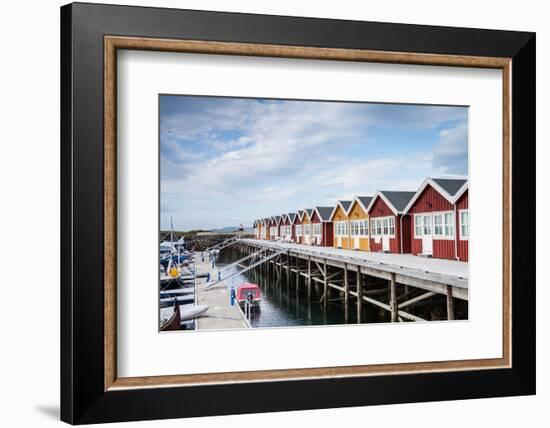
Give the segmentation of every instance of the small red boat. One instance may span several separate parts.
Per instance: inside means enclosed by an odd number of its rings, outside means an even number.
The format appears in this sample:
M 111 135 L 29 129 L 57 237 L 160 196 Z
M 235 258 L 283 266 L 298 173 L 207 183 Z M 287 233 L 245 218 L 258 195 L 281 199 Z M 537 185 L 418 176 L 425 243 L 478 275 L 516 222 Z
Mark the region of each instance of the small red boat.
M 249 283 L 244 283 L 239 285 L 237 289 L 236 297 L 238 304 L 244 304 L 248 300 L 254 306 L 259 306 L 261 299 L 261 290 L 257 284 Z

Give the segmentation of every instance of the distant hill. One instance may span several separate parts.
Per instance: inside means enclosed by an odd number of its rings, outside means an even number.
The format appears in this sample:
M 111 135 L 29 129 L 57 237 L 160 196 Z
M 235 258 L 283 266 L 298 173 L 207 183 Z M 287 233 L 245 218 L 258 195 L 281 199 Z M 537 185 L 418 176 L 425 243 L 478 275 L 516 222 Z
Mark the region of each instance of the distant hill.
M 239 227 L 233 226 L 229 226 L 227 227 L 212 229 L 209 231 L 213 232 L 226 233 L 237 232 L 239 229 Z M 253 233 L 253 228 L 249 227 L 244 227 L 244 232 L 247 233 Z

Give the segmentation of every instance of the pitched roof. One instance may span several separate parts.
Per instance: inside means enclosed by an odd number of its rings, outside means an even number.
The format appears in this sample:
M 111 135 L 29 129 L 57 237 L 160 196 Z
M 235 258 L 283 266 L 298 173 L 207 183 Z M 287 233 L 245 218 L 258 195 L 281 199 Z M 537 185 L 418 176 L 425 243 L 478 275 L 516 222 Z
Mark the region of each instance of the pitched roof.
M 416 192 L 406 191 L 377 191 L 366 210 L 370 212 L 370 211 L 377 197 L 377 196 L 381 197 L 384 201 L 396 215 L 404 212 L 404 211 L 408 204 L 416 194 Z
M 336 204 L 336 206 L 334 206 L 330 216 L 330 220 L 332 220 L 333 216 L 334 216 L 339 206 L 343 209 L 342 210 L 346 213 L 346 216 L 350 205 L 351 205 L 352 201 L 348 200 L 338 200 Z
M 347 211 L 352 203 L 352 201 L 350 200 L 340 200 L 338 202 L 346 212 L 348 212 Z
M 347 210 L 346 209 L 346 213 L 349 217 L 350 213 L 350 209 L 351 210 L 353 206 L 355 201 L 357 201 L 364 210 L 368 212 L 369 208 L 369 206 L 374 198 L 375 197 L 369 196 L 358 196 L 354 198 L 354 199 L 350 204 Z
M 299 219 L 302 220 L 303 216 L 305 212 L 304 210 L 298 210 L 297 214 Z
M 357 199 L 362 203 L 365 208 L 366 209 L 369 205 L 371 201 L 374 198 L 371 196 L 358 196 Z
M 435 178 L 431 179 L 444 189 L 450 196 L 454 196 L 463 186 L 467 181 L 466 179 L 451 179 Z
M 305 211 L 310 219 L 311 219 L 311 217 L 313 213 L 314 210 L 312 209 L 305 209 Z
M 296 213 L 288 213 L 287 216 L 289 219 L 292 224 L 294 222 L 297 215 Z
M 429 185 L 444 197 L 448 201 L 452 204 L 456 203 L 456 202 L 468 188 L 468 179 L 455 179 L 433 178 L 427 177 L 416 192 L 414 197 L 410 199 L 405 208 L 404 213 L 408 212 L 412 207 L 417 199 L 422 195 L 426 187 Z
M 273 217 L 275 221 L 276 224 L 279 224 L 282 218 L 281 216 L 277 215 Z
M 329 221 L 331 217 L 331 215 L 334 209 L 334 207 L 321 207 L 317 206 L 319 207 L 315 207 L 315 211 L 316 211 L 321 221 Z

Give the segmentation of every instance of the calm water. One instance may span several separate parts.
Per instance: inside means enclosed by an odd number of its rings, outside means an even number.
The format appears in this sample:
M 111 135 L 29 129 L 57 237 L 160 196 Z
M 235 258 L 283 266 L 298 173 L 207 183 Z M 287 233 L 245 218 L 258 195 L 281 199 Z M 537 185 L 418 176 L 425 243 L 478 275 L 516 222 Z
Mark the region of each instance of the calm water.
M 285 269 L 281 270 L 279 279 L 273 272 L 268 276 L 263 267 L 237 275 L 227 281 L 228 288 L 235 287 L 246 282 L 251 282 L 259 285 L 262 291 L 262 298 L 259 311 L 253 313 L 251 323 L 253 327 L 274 327 L 312 325 L 345 324 L 344 305 L 343 300 L 328 302 L 326 311 L 323 304 L 319 303 L 323 292 L 321 284 L 311 286 L 311 299 L 308 300 L 305 278 L 301 277 L 300 285 L 296 288 L 296 274 L 290 274 L 290 281 L 285 274 Z M 370 323 L 388 321 L 387 316 L 377 308 L 371 306 L 363 305 L 363 322 Z M 238 249 L 228 248 L 221 251 L 217 261 L 219 267 L 226 266 L 244 256 Z M 350 306 L 348 323 L 357 323 L 355 300 L 350 298 Z M 333 289 L 329 299 L 339 299 L 342 295 Z M 233 267 L 231 272 L 235 272 L 241 268 Z M 228 275 L 229 270 L 224 270 L 224 276 Z

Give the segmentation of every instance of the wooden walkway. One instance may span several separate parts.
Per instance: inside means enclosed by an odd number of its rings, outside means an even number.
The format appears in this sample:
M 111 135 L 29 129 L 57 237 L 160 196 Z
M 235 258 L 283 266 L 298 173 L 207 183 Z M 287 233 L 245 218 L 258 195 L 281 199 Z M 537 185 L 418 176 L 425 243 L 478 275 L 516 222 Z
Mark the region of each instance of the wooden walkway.
M 329 247 L 320 247 L 251 239 L 241 239 L 236 244 L 243 249 L 244 254 L 253 254 L 263 247 L 279 255 L 265 264 L 275 267 L 275 274 L 279 276 L 281 271 L 286 272 L 286 277 L 294 277 L 296 285 L 300 285 L 300 278 L 304 278 L 309 299 L 312 284 L 323 287 L 321 302 L 325 305 L 335 293 L 343 299 L 345 315 L 347 320 L 352 298 L 355 302 L 358 322 L 362 322 L 362 307 L 365 302 L 376 306 L 391 313 L 391 321 L 400 321 L 404 320 L 419 321 L 426 320 L 409 311 L 414 307 L 427 304 L 440 296 L 446 296 L 447 320 L 455 320 L 455 299 L 468 301 L 468 263 L 420 257 L 408 254 L 392 254 L 347 250 Z M 376 287 L 368 286 L 374 281 Z
M 208 305 L 209 308 L 205 316 L 201 317 L 196 320 L 196 330 L 212 330 L 241 329 L 248 328 L 249 326 L 237 304 L 231 307 L 229 291 L 226 286 L 225 281 L 220 282 L 214 287 L 208 288 L 207 278 L 201 277 L 196 279 L 196 283 L 198 300 L 198 305 Z M 217 279 L 218 269 L 212 267 L 212 262 L 210 257 L 203 253 L 195 253 L 196 273 L 199 274 L 210 272 L 210 284 Z

